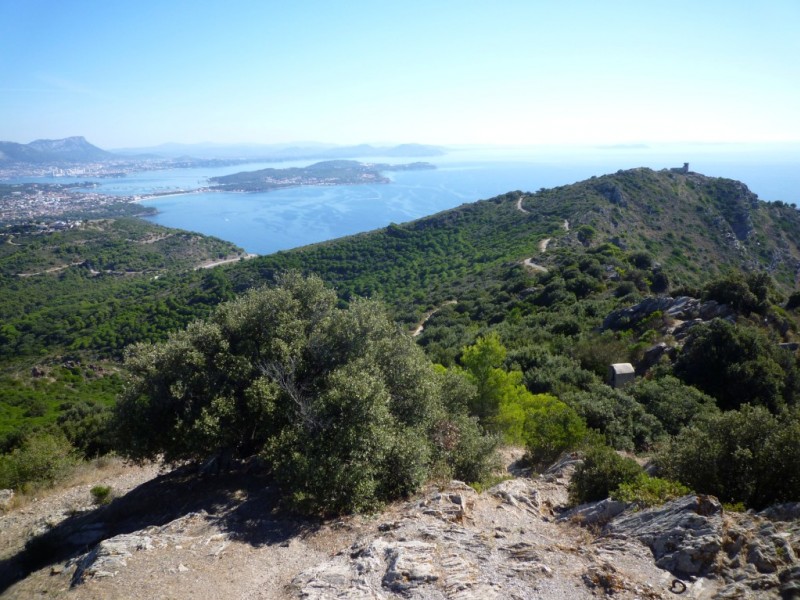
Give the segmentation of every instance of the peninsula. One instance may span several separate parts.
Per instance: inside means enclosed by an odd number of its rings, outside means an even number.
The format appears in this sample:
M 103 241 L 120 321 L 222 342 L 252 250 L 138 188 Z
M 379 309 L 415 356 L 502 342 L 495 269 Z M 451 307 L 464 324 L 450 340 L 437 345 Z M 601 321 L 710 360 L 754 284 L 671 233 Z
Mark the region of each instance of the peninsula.
M 387 184 L 391 180 L 382 174 L 387 171 L 424 170 L 437 168 L 428 162 L 418 162 L 394 165 L 378 163 L 365 163 L 349 160 L 331 160 L 316 163 L 306 167 L 297 167 L 281 169 L 269 168 L 253 171 L 241 172 L 229 175 L 211 178 L 212 190 L 252 192 L 263 192 L 281 188 L 313 185 L 318 186 L 369 184 Z

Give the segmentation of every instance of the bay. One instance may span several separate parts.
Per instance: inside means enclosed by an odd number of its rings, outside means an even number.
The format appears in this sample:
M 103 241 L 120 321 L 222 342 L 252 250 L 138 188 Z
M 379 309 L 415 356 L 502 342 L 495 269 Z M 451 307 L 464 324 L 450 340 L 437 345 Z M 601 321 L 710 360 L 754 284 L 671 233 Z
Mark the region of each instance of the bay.
M 675 145 L 659 147 L 562 148 L 460 147 L 442 156 L 422 159 L 435 164 L 436 170 L 387 172 L 392 183 L 380 185 L 316 186 L 283 189 L 266 193 L 179 193 L 207 185 L 209 177 L 269 167 L 307 166 L 317 160 L 243 164 L 225 167 L 177 169 L 138 172 L 119 179 L 89 179 L 97 186 L 93 191 L 124 196 L 171 192 L 176 194 L 141 201 L 159 211 L 147 220 L 163 225 L 195 231 L 231 241 L 252 253 L 267 254 L 413 220 L 469 202 L 492 197 L 514 190 L 531 191 L 573 183 L 591 177 L 642 166 L 657 169 L 681 166 L 687 160 L 693 172 L 741 180 L 763 199 L 800 203 L 800 149 L 796 146 Z M 373 163 L 404 163 L 415 159 L 370 157 L 356 160 Z M 35 178 L 36 181 L 86 181 L 87 178 Z

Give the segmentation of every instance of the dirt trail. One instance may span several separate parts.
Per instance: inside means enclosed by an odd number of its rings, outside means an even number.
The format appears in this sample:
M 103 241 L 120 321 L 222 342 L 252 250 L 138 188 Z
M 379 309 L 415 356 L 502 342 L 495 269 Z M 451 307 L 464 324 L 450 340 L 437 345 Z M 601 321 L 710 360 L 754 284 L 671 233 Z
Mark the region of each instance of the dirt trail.
M 545 273 L 549 271 L 547 268 L 534 262 L 533 263 L 533 258 L 527 258 L 522 261 L 523 265 L 532 269 L 536 271 Z M 540 253 L 545 253 L 552 238 L 546 238 L 539 241 L 538 248 Z
M 533 262 L 533 258 L 527 258 L 522 261 L 523 265 L 535 271 L 546 273 L 548 271 L 546 267 Z M 539 242 L 538 248 L 540 253 L 545 253 L 552 238 L 545 238 Z M 516 208 L 521 212 L 530 214 L 531 212 L 522 207 L 522 201 L 525 196 L 521 196 L 516 203 Z M 563 223 L 563 227 L 565 231 L 569 231 L 569 222 L 565 219 Z M 421 324 L 413 334 L 416 335 L 422 330 Z
M 231 258 L 227 258 L 214 261 L 205 262 L 195 267 L 195 270 L 205 269 L 209 269 L 220 265 L 232 263 L 237 262 L 241 259 L 248 260 L 254 258 L 258 256 L 257 254 L 252 254 L 248 253 L 242 256 L 237 255 L 237 256 Z
M 417 325 L 415 329 L 411 332 L 412 337 L 416 337 L 421 334 L 424 328 L 425 323 L 436 313 L 444 307 L 448 305 L 457 304 L 457 300 L 450 300 L 435 308 L 425 313 L 425 315 L 421 321 Z
M 58 272 L 69 268 L 83 265 L 85 261 L 80 261 L 82 262 L 72 263 L 67 265 L 63 265 L 56 267 L 37 272 L 25 273 L 18 273 L 17 276 L 24 278 L 45 274 Z

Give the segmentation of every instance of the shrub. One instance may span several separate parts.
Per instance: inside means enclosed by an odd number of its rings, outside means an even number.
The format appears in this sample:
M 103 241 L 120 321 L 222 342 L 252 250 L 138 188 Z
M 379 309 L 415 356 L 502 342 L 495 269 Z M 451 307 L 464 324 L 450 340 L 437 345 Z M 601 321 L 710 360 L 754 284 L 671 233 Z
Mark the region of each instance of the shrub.
M 412 493 L 424 482 L 439 459 L 456 473 L 481 473 L 495 442 L 482 440 L 482 433 L 444 389 L 445 382 L 411 338 L 394 326 L 377 303 L 356 298 L 345 308 L 339 307 L 336 295 L 317 278 L 288 274 L 278 287 L 252 291 L 238 299 L 221 305 L 207 322 L 197 322 L 160 345 L 137 345 L 128 352 L 126 363 L 131 379 L 115 410 L 115 426 L 122 453 L 137 460 L 163 455 L 166 461 L 199 461 L 212 456 L 243 457 L 259 454 L 266 458 L 286 499 L 304 511 L 337 513 L 373 509 L 386 501 Z M 460 429 L 455 451 L 445 455 L 435 448 L 436 426 L 451 421 Z
M 583 390 L 564 393 L 561 399 L 576 410 L 590 428 L 598 431 L 606 437 L 608 444 L 618 449 L 633 450 L 644 450 L 651 447 L 664 436 L 662 425 L 656 417 L 646 412 L 643 406 L 623 391 L 596 382 L 589 385 Z
M 632 483 L 643 472 L 641 467 L 632 459 L 623 457 L 607 446 L 595 446 L 588 450 L 582 464 L 577 467 L 569 486 L 569 497 L 571 504 L 576 505 L 588 502 L 602 500 L 609 497 L 610 493 L 624 483 Z
M 90 493 L 92 497 L 95 504 L 99 505 L 103 505 L 107 504 L 111 501 L 112 497 L 112 489 L 110 486 L 100 485 L 96 485 L 90 489 Z
M 641 508 L 659 505 L 692 492 L 687 486 L 675 481 L 650 476 L 645 473 L 640 473 L 633 481 L 620 484 L 611 494 L 611 498 L 618 501 L 635 504 Z
M 699 415 L 712 413 L 717 411 L 713 398 L 671 376 L 667 376 L 653 380 L 639 379 L 628 391 L 645 409 L 649 413 L 658 419 L 667 433 L 671 435 L 675 435 Z
M 719 318 L 694 328 L 691 336 L 678 356 L 674 366 L 674 373 L 685 382 L 714 397 L 722 410 L 736 408 L 744 403 L 763 405 L 775 411 L 794 395 L 797 377 L 796 368 L 792 354 L 779 350 L 762 332 L 752 328 L 734 325 Z
M 0 488 L 24 489 L 29 486 L 46 485 L 52 485 L 68 476 L 79 462 L 74 449 L 62 435 L 45 433 L 32 435 L 24 440 L 21 446 L 10 453 L 0 457 Z
M 713 494 L 726 503 L 742 502 L 750 507 L 761 508 L 776 502 L 797 501 L 800 496 L 800 473 L 796 467 L 800 462 L 800 415 L 797 410 L 777 416 L 771 414 L 766 408 L 744 405 L 740 409 L 710 416 L 685 429 L 668 444 L 657 456 L 657 462 L 667 477 L 678 480 L 701 493 Z
M 526 460 L 536 467 L 546 466 L 552 463 L 564 452 L 575 448 L 586 438 L 587 432 L 586 425 L 573 409 L 553 396 L 541 394 L 531 395 L 524 407 L 524 422 L 522 430 L 522 436 L 526 449 Z

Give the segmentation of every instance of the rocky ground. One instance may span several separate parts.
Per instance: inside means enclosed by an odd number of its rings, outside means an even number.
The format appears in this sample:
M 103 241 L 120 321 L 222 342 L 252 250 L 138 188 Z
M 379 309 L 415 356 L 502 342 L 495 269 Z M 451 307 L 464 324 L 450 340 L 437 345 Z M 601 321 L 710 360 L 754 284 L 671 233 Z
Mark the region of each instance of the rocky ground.
M 13 509 L 0 517 L 0 587 L 2 598 L 172 599 L 397 598 L 442 599 L 535 598 L 548 599 L 612 597 L 622 599 L 701 598 L 800 598 L 800 506 L 777 507 L 759 514 L 726 513 L 713 497 L 688 496 L 658 508 L 638 511 L 609 500 L 565 511 L 567 485 L 576 461 L 568 457 L 544 475 L 533 479 L 519 474 L 480 494 L 458 481 L 428 488 L 416 498 L 394 504 L 380 514 L 314 521 L 295 517 L 277 509 L 274 491 L 256 474 L 244 472 L 205 478 L 188 472 L 159 473 L 156 467 L 130 467 L 99 475 L 103 484 L 112 486 L 118 496 L 108 507 L 91 505 L 90 482 Z

